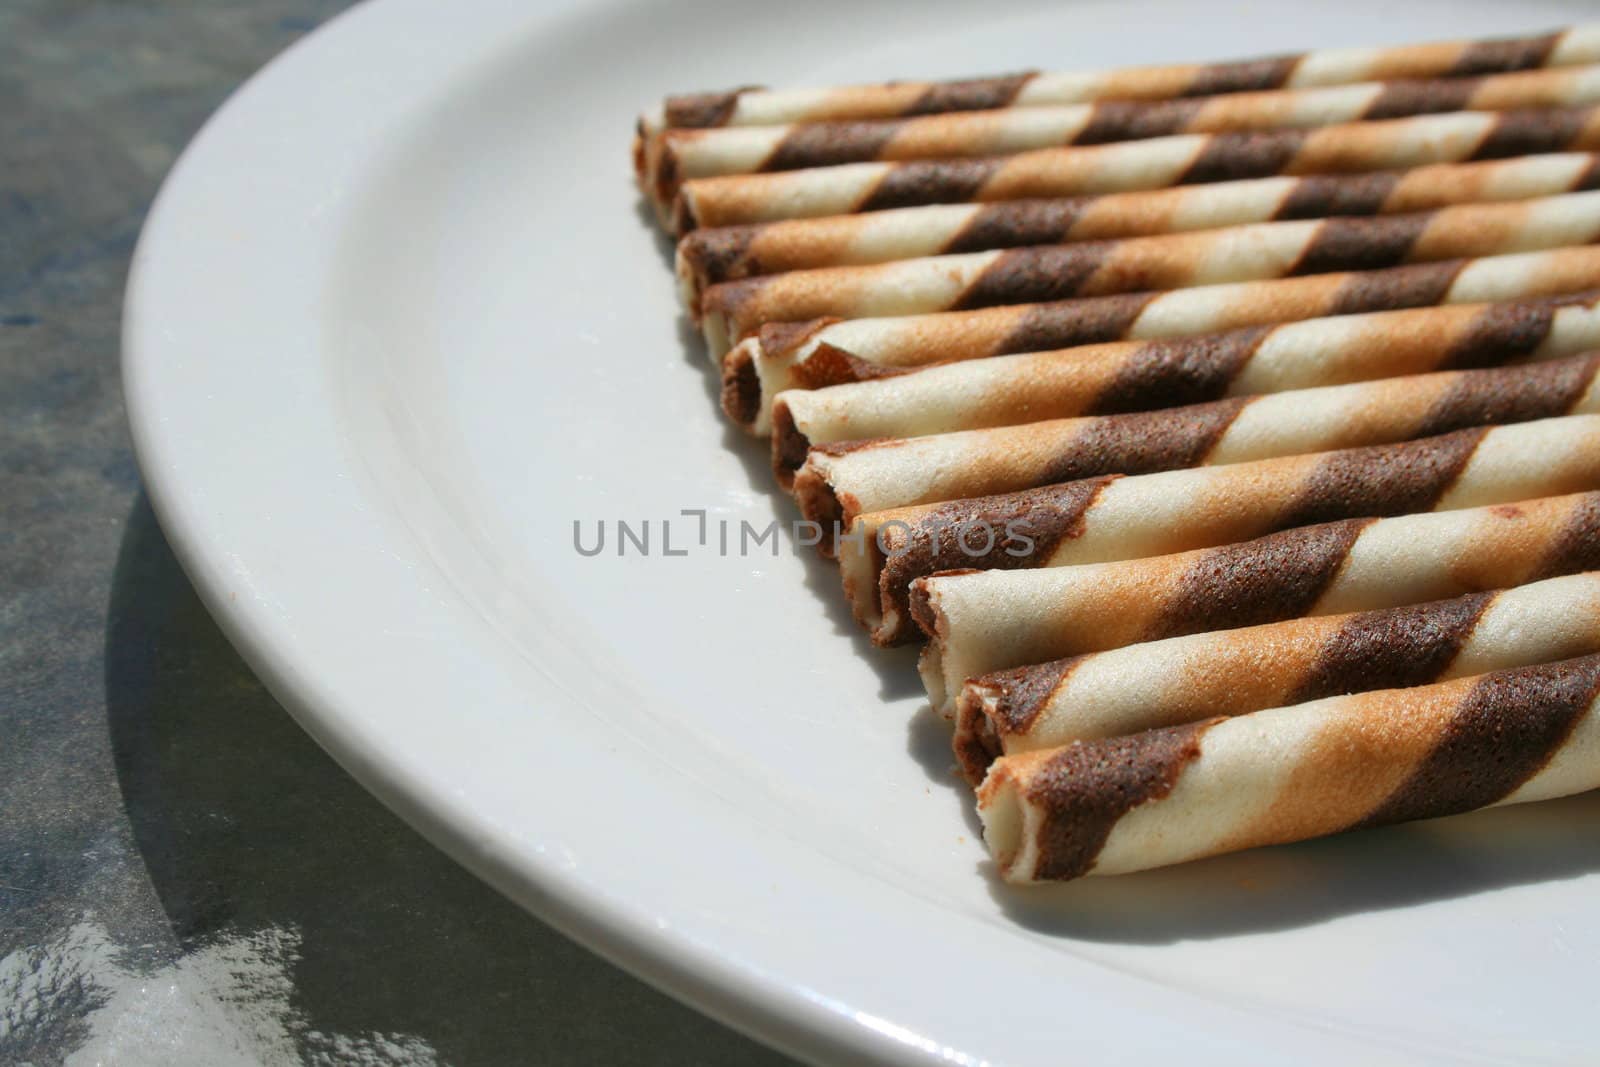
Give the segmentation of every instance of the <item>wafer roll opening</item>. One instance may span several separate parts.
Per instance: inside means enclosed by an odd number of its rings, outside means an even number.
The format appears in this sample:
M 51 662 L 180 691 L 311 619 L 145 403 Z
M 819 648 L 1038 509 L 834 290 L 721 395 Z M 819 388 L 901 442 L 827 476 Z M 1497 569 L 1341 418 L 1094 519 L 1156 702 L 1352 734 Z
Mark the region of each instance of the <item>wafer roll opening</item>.
M 761 412 L 761 391 L 755 363 L 748 348 L 740 346 L 729 351 L 722 363 L 721 406 L 727 417 L 738 426 L 752 433 L 758 432 L 757 425 Z
M 995 864 L 1003 876 L 1014 868 L 1025 840 L 1037 836 L 1026 829 L 1031 811 L 1021 802 L 1020 785 L 1012 774 L 1003 768 L 991 773 L 979 789 L 985 801 L 979 809 L 984 838 Z

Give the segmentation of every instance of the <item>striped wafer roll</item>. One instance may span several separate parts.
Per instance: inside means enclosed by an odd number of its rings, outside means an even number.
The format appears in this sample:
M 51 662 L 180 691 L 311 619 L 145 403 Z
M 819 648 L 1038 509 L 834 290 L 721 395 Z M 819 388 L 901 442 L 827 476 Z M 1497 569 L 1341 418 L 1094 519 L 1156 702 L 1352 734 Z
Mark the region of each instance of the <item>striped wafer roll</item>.
M 1292 55 L 1220 62 L 1171 64 L 1100 71 L 1034 72 L 951 81 L 903 81 L 863 85 L 771 90 L 759 87 L 671 96 L 640 119 L 641 134 L 650 135 L 664 129 L 770 125 L 848 119 L 891 118 L 994 108 L 1055 106 L 1104 100 L 1156 100 L 1286 88 L 1299 88 L 1397 79 L 1475 76 L 1494 73 L 1600 62 L 1600 27 L 1580 26 L 1547 34 L 1488 40 L 1318 50 Z
M 702 302 L 702 326 L 713 357 L 720 359 L 732 343 L 766 323 L 802 321 L 830 315 L 848 318 L 929 313 L 1156 289 L 1171 289 L 1355 269 L 1377 269 L 1408 263 L 1587 244 L 1600 235 L 1600 192 L 1584 192 L 1510 203 L 1465 205 L 1402 215 L 1274 222 L 1207 231 L 931 257 L 870 266 L 816 269 L 726 283 L 708 289 Z
M 1113 343 L 952 363 L 860 382 L 779 393 L 772 410 L 774 462 L 781 475 L 805 458 L 808 447 L 850 442 L 1022 424 L 1069 417 L 1132 412 L 1449 369 L 1462 369 L 1560 357 L 1600 346 L 1600 290 L 1577 294 L 1491 304 L 1466 304 L 1322 318 L 1167 340 Z M 888 462 L 864 457 L 859 463 Z M 1033 447 L 1048 448 L 1042 438 Z
M 699 230 L 685 236 L 677 248 L 676 269 L 686 306 L 694 307 L 703 288 L 720 282 L 819 267 L 872 264 L 896 260 L 1004 248 L 1182 232 L 1279 220 L 1405 213 L 1470 202 L 1517 200 L 1592 189 L 1600 184 L 1600 156 L 1590 153 L 1561 153 L 1464 164 L 1447 164 L 1367 174 L 1276 177 L 1091 197 L 922 206 L 851 215 Z
M 1303 840 L 1338 832 L 1570 795 L 1600 788 L 1600 657 L 1592 656 L 1410 688 L 1343 696 L 1113 739 L 1086 742 L 997 760 L 977 794 L 987 840 L 1003 878 L 1016 883 L 1128 872 L 1264 845 Z
M 1331 87 L 1239 93 L 1151 102 L 1120 102 L 946 113 L 898 119 L 840 121 L 772 126 L 666 130 L 645 146 L 646 179 L 662 201 L 670 200 L 683 180 L 772 171 L 788 171 L 862 162 L 999 156 L 1050 147 L 1127 141 L 1172 135 L 1308 128 L 1436 113 L 1497 112 L 1518 109 L 1586 106 L 1600 101 L 1600 66 L 1582 66 L 1462 78 L 1360 83 Z
M 836 522 L 847 528 L 862 513 L 1023 491 L 1069 480 L 1113 474 L 1136 475 L 1190 467 L 1222 465 L 1426 437 L 1474 426 L 1520 422 L 1572 414 L 1600 414 L 1600 353 L 1516 367 L 1405 376 L 1373 382 L 1278 393 L 1158 411 L 1074 418 L 917 438 L 856 442 L 813 449 L 798 476 L 789 479 L 803 516 L 830 529 Z M 780 456 L 780 481 L 786 469 Z
M 1584 290 L 1600 285 L 1600 249 L 1582 246 L 1492 257 L 1159 292 L 1147 292 L 913 316 L 767 325 L 724 356 L 724 406 L 734 420 L 766 432 L 761 413 L 776 393 L 789 388 L 813 388 L 874 377 L 890 369 L 1110 342 L 1214 333 L 1254 325 L 1421 306 L 1499 301 Z
M 1102 145 L 1042 149 L 982 158 L 846 164 L 775 173 L 731 175 L 685 181 L 670 207 L 671 225 L 680 235 L 701 226 L 728 226 L 933 204 L 1076 196 L 1271 176 L 1362 172 L 1554 152 L 1600 150 L 1600 117 L 1593 108 L 1557 108 L 1498 112 L 1462 112 L 1326 126 L 1317 129 L 1178 135 Z
M 1175 470 L 1136 476 L 1087 478 L 1023 492 L 866 513 L 851 528 L 864 550 L 839 553 L 844 588 L 857 618 L 880 646 L 918 637 L 910 612 L 911 586 L 917 579 L 946 570 L 1052 568 L 1162 556 L 1206 547 L 1233 544 L 1290 528 L 1345 519 L 1461 509 L 1600 488 L 1600 415 L 1574 415 L 1492 428 L 1478 427 L 1402 443 L 1344 449 L 1213 467 Z
M 967 681 L 958 702 L 955 751 L 968 781 L 976 786 L 995 757 L 1058 747 L 1077 740 L 1100 739 L 1362 691 L 1418 685 L 1600 652 L 1600 573 L 1587 572 L 1510 589 L 1369 612 L 1315 617 L 1173 638 L 989 674 Z
M 1353 519 L 1296 528 L 1249 542 L 1165 556 L 1067 567 L 943 574 L 918 580 L 913 587 L 912 614 L 930 638 L 918 665 L 934 708 L 949 717 L 965 680 L 999 670 L 1176 636 L 1291 619 L 1392 607 L 1524 584 L 1535 580 L 1600 568 L 1600 492 L 1380 519 Z

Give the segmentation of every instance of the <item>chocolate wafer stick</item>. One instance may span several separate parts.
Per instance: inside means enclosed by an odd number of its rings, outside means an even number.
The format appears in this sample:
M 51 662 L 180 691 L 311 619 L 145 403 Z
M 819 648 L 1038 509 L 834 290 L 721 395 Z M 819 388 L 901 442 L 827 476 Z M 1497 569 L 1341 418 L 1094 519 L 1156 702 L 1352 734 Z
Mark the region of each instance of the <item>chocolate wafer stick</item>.
M 878 644 L 892 644 L 919 636 L 909 614 L 912 582 L 945 570 L 1050 568 L 1152 557 L 1248 540 L 1294 527 L 1345 519 L 1461 509 L 1600 488 L 1600 415 L 1573 415 L 1492 428 L 1478 427 L 1402 443 L 1335 450 L 1223 466 L 1176 470 L 1130 477 L 1101 476 L 1021 492 L 868 513 L 858 518 L 852 529 L 864 550 L 843 549 L 839 557 L 844 587 L 854 613 Z
M 1107 738 L 1355 692 L 1418 685 L 1600 652 L 1600 573 L 1588 572 L 1509 589 L 1369 612 L 1315 617 L 1173 638 L 988 674 L 968 681 L 960 693 L 954 749 L 968 781 L 977 786 L 994 758 L 1061 746 L 1079 740 Z
M 765 434 L 771 398 L 786 388 L 811 389 L 881 376 L 884 371 L 1017 353 L 1028 353 L 1117 341 L 1167 338 L 1216 333 L 1247 326 L 1412 307 L 1502 301 L 1587 290 L 1600 285 L 1600 249 L 1582 246 L 1481 258 L 1159 292 L 1147 292 L 913 316 L 768 325 L 737 345 L 723 358 L 723 406 L 733 420 Z M 873 436 L 886 431 L 854 431 L 837 440 Z
M 918 580 L 913 586 L 912 615 L 930 639 L 919 666 L 933 706 L 949 717 L 965 680 L 993 671 L 1181 635 L 1261 624 L 1310 615 L 1340 614 L 1436 600 L 1600 568 L 1600 492 L 1382 519 L 1352 519 L 1297 528 L 1243 543 L 1151 558 L 1065 567 L 944 574 Z
M 850 164 L 765 174 L 734 175 L 686 181 L 670 206 L 661 201 L 657 208 L 680 235 L 701 226 L 723 226 L 872 211 L 926 204 L 981 202 L 1088 195 L 1282 175 L 1366 172 L 1545 153 L 1600 150 L 1600 117 L 1594 108 L 1556 108 L 1497 112 L 1466 112 L 1334 125 L 1311 130 L 1179 135 L 1103 145 L 1042 149 L 986 158 Z
M 999 759 L 977 793 L 987 841 L 1005 880 L 1020 882 L 1128 872 L 1263 845 L 1303 840 L 1332 833 L 1570 795 L 1600 787 L 1600 655 L 1422 686 L 1352 695 Z
M 1583 66 L 1462 78 L 1362 83 L 1330 87 L 1240 93 L 1154 102 L 1117 102 L 946 113 L 898 119 L 841 121 L 773 126 L 667 130 L 645 144 L 643 181 L 663 203 L 669 202 L 683 180 L 777 171 L 789 171 L 861 162 L 992 157 L 1058 146 L 1102 144 L 1176 135 L 1311 128 L 1429 114 L 1588 106 L 1600 100 L 1600 66 Z
M 1070 480 L 1113 474 L 1135 475 L 1191 467 L 1221 465 L 1426 437 L 1469 427 L 1600 412 L 1600 354 L 1591 354 L 1513 367 L 1414 375 L 1360 383 L 1254 396 L 1148 412 L 1074 418 L 913 438 L 852 442 L 814 447 L 796 477 L 779 455 L 778 478 L 792 487 L 803 516 L 830 529 L 836 522 L 847 528 L 861 513 L 1022 491 Z
M 1378 80 L 1466 76 L 1600 62 L 1600 28 L 1578 26 L 1546 34 L 1481 40 L 1386 46 L 1322 49 L 1290 55 L 1206 63 L 1182 63 L 1088 71 L 1022 73 L 951 81 L 903 81 L 861 85 L 774 89 L 756 87 L 672 96 L 640 119 L 641 133 L 650 134 L 663 129 L 770 125 L 843 119 L 889 118 L 981 109 L 1062 105 L 1103 100 L 1155 100 L 1282 88 L 1299 88 Z
M 1600 192 L 1586 192 L 1507 203 L 1466 205 L 1393 216 L 1276 222 L 1207 231 L 932 257 L 864 267 L 827 268 L 726 283 L 708 289 L 702 302 L 702 326 L 712 355 L 719 360 L 732 343 L 766 324 L 836 316 L 847 318 L 930 313 L 1166 288 L 1181 288 L 1358 269 L 1585 244 L 1600 236 Z
M 1468 304 L 1331 317 L 1168 340 L 1122 342 L 953 363 L 853 383 L 780 393 L 772 405 L 774 461 L 781 473 L 803 459 L 809 446 L 919 436 L 957 430 L 1008 426 L 1069 417 L 1144 411 L 1216 400 L 1429 372 L 1562 357 L 1600 346 L 1600 291 L 1490 304 Z
M 675 266 L 686 307 L 695 307 L 704 288 L 721 282 L 802 269 L 867 264 L 974 251 L 1190 231 L 1268 221 L 1413 212 L 1463 203 L 1517 200 L 1592 189 L 1600 184 L 1600 156 L 1590 153 L 1561 153 L 1464 164 L 1446 164 L 1368 174 L 1277 177 L 1089 197 L 920 206 L 853 215 L 697 230 L 679 242 Z

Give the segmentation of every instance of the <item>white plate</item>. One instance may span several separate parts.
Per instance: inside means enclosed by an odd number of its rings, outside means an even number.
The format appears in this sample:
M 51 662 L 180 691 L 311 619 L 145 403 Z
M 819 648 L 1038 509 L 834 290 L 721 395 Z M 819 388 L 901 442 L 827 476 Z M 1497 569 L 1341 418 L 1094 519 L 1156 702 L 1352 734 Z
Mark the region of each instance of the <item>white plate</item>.
M 680 326 L 664 252 L 631 187 L 627 140 L 635 111 L 667 90 L 1140 62 L 1549 27 L 1593 13 L 1582 5 L 1420 2 L 1006 5 L 712 0 L 664 5 L 394 0 L 357 9 L 294 49 L 239 92 L 195 141 L 164 188 L 137 253 L 126 318 L 126 379 L 140 459 L 165 529 L 219 621 L 279 698 L 356 777 L 460 860 L 531 910 L 681 998 L 772 1043 L 819 1060 L 1093 1063 L 1179 1054 L 1197 1065 L 1292 1054 L 1299 1063 L 1595 1059 L 1593 963 L 1600 955 L 1600 803 L 1591 797 L 1035 892 L 1005 891 L 988 871 L 965 790 L 948 773 L 947 734 L 923 709 L 908 654 L 873 654 L 847 623 L 831 571 L 803 554 L 722 558 L 711 548 L 651 558 L 582 557 L 573 548 L 573 521 L 665 519 L 689 507 L 759 526 L 792 510 L 770 491 L 764 456 L 719 423 L 699 346 Z M 692 520 L 677 518 L 675 548 L 693 540 Z

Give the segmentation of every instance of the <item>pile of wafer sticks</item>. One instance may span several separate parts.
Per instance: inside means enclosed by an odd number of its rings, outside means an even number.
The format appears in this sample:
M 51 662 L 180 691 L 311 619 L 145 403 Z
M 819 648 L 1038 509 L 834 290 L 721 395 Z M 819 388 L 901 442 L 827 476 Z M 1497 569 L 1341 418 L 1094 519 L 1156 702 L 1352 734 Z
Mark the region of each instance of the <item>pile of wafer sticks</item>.
M 1321 51 L 1249 61 L 797 90 L 745 89 L 670 98 L 640 120 L 633 154 L 641 189 L 678 243 L 675 267 L 685 307 L 704 332 L 729 420 L 771 441 L 775 477 L 820 528 L 856 617 L 880 646 L 922 640 L 921 672 L 933 707 L 948 719 L 1001 876 L 1021 882 L 1123 872 L 1352 829 L 1600 788 L 1600 25 L 1522 38 Z

